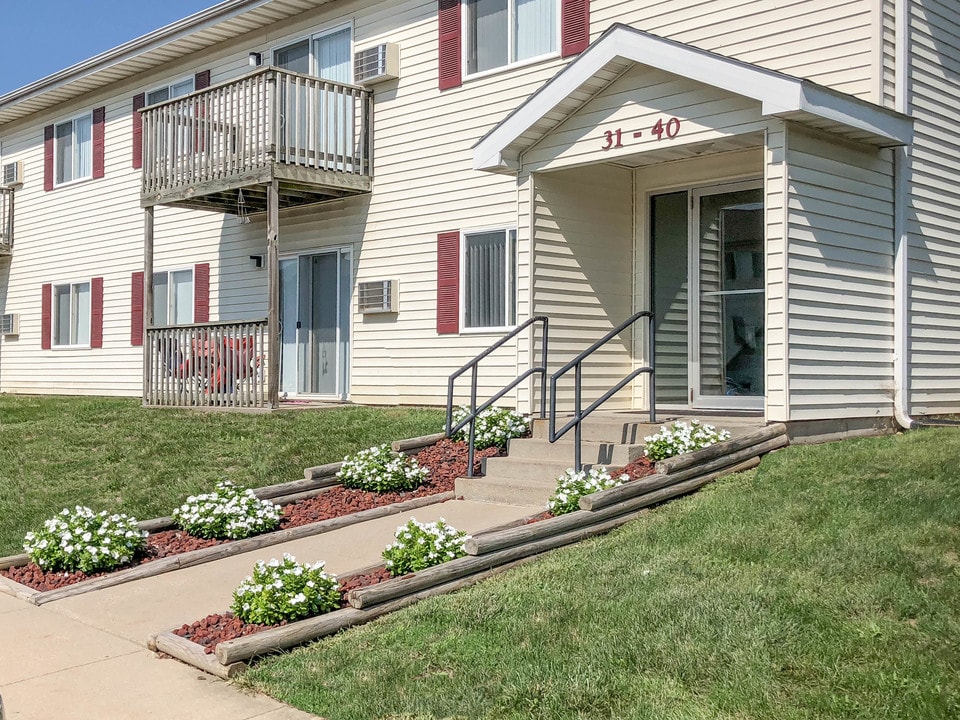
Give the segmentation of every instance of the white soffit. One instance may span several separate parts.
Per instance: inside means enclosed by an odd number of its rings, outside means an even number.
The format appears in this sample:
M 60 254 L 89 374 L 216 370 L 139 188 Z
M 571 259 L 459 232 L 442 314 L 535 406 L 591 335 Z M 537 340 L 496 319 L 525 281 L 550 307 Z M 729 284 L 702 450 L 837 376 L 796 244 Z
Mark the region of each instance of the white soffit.
M 519 155 L 582 107 L 633 64 L 642 64 L 758 101 L 764 115 L 786 118 L 834 133 L 843 137 L 883 147 L 909 145 L 912 139 L 912 118 L 802 79 L 766 69 L 656 36 L 622 24 L 614 24 L 574 60 L 482 138 L 474 147 L 474 170 L 513 171 L 517 169 Z
M 326 4 L 333 0 L 227 0 L 112 49 L 0 97 L 0 126 L 61 104 L 86 93 L 93 92 L 209 47 Z

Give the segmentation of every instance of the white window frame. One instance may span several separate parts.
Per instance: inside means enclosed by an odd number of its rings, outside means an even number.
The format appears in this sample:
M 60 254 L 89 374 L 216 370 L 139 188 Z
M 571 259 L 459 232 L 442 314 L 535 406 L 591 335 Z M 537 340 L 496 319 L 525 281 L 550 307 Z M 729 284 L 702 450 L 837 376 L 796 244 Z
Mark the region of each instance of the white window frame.
M 273 46 L 270 51 L 271 64 L 276 65 L 276 54 L 285 49 L 303 42 L 307 42 L 310 67 L 309 76 L 318 77 L 318 61 L 314 52 L 314 41 L 324 36 L 334 34 L 349 29 L 350 33 L 350 57 L 353 58 L 355 45 L 355 29 L 353 21 L 341 22 L 326 26 L 311 33 Z M 351 70 L 351 77 L 347 84 L 353 84 L 352 69 Z
M 89 111 L 70 118 L 54 123 L 53 140 L 53 178 L 55 187 L 61 187 L 88 180 L 93 178 L 94 131 L 93 112 Z M 80 145 L 76 140 L 76 122 L 89 119 L 90 130 L 89 151 L 89 173 L 82 175 L 77 175 L 77 155 Z M 59 128 L 71 124 L 71 137 L 73 145 L 72 149 L 71 168 L 72 173 L 69 179 L 59 180 L 61 173 Z
M 519 68 L 561 56 L 561 36 L 562 30 L 561 7 L 561 0 L 553 0 L 556 4 L 556 17 L 555 32 L 556 50 L 521 60 L 515 60 L 515 34 L 516 0 L 508 0 L 508 35 L 507 40 L 508 60 L 505 64 L 484 70 L 471 73 L 469 69 L 469 12 L 467 6 L 467 0 L 461 0 L 461 71 L 463 80 L 481 78 L 499 73 L 509 69 Z
M 71 282 L 51 283 L 51 290 L 50 339 L 52 349 L 89 349 L 92 332 L 92 308 L 93 278 L 89 278 Z M 74 317 L 78 310 L 76 306 L 76 289 L 83 285 L 87 285 L 88 302 L 86 322 L 87 336 L 87 343 L 77 343 L 74 334 L 74 329 L 79 326 L 80 322 L 74 323 Z M 70 321 L 68 342 L 60 342 L 58 330 L 60 318 L 59 314 L 58 289 L 67 288 L 70 295 Z
M 500 332 L 511 330 L 516 326 L 517 308 L 517 230 L 516 226 L 494 226 L 496 227 L 473 228 L 461 231 L 460 236 L 459 265 L 459 326 L 461 334 Z M 502 231 L 507 245 L 505 256 L 506 265 L 504 271 L 506 280 L 504 293 L 505 311 L 507 324 L 498 326 L 467 326 L 467 278 L 466 274 L 467 244 L 469 236 L 488 234 Z
M 189 76 L 168 84 L 155 87 L 145 92 L 144 103 L 148 106 L 188 95 L 196 90 L 195 84 L 196 80 L 195 76 Z M 165 90 L 167 91 L 167 100 L 150 101 L 150 95 Z M 184 85 L 190 83 L 190 90 L 184 93 L 174 96 L 173 91 L 175 87 Z
M 173 302 L 174 298 L 170 291 L 173 284 L 173 274 L 190 272 L 191 282 L 191 309 L 189 325 L 196 322 L 196 281 L 195 268 L 191 266 L 157 271 L 153 275 L 154 301 L 156 305 L 157 297 L 156 292 L 158 276 L 166 276 L 166 295 L 165 322 L 161 323 L 154 317 L 154 326 L 175 326 L 179 324 L 175 320 L 171 321 L 173 314 Z M 152 313 L 156 316 L 156 306 Z

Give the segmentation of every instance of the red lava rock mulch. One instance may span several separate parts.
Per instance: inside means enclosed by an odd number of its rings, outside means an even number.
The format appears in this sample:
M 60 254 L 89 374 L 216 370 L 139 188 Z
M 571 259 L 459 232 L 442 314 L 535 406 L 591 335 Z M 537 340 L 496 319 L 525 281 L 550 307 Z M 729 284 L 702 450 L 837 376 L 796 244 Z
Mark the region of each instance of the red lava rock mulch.
M 289 623 L 284 621 L 274 625 L 248 624 L 236 617 L 231 612 L 221 614 L 214 614 L 190 624 L 185 624 L 172 632 L 204 647 L 205 654 L 213 654 L 218 643 L 254 634 L 263 630 L 282 626 Z M 347 593 L 352 590 L 377 584 L 391 578 L 389 571 L 384 567 L 344 579 L 340 584 L 341 596 L 341 608 L 349 605 L 346 599 Z
M 280 529 L 291 528 L 394 503 L 441 493 L 453 490 L 456 478 L 466 475 L 468 449 L 465 443 L 444 439 L 433 446 L 421 450 L 416 456 L 418 463 L 430 470 L 425 483 L 414 491 L 381 493 L 335 487 L 314 497 L 284 507 Z M 230 541 L 198 538 L 176 529 L 152 533 L 147 539 L 147 552 L 127 567 L 194 550 L 218 545 Z M 18 583 L 42 592 L 58 589 L 89 579 L 109 574 L 105 572 L 86 574 L 80 571 L 71 573 L 44 571 L 32 562 L 24 566 L 0 570 L 0 574 Z M 475 473 L 479 474 L 481 459 L 504 454 L 497 447 L 475 451 Z

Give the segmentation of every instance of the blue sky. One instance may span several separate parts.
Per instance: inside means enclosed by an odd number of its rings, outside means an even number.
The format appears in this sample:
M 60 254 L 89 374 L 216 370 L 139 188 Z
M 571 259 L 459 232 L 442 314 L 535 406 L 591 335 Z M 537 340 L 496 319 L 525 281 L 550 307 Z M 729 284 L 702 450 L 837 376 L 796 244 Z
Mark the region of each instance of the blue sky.
M 0 23 L 3 29 L 4 60 L 0 64 L 0 96 L 198 11 L 217 4 L 218 0 L 160 0 L 153 2 L 142 0 L 0 0 Z

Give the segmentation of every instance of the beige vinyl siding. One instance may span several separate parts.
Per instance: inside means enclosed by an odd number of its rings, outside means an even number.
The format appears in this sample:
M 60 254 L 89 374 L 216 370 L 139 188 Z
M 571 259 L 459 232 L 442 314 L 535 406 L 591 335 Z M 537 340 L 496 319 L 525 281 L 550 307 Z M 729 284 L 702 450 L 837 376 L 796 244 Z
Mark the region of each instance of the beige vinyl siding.
M 633 196 L 630 170 L 599 165 L 570 171 L 534 175 L 533 314 L 550 316 L 549 349 L 551 374 L 633 313 Z M 583 365 L 583 402 L 587 405 L 633 370 L 632 335 L 626 335 L 607 344 Z M 573 374 L 573 370 L 557 387 L 557 407 L 572 409 Z M 630 389 L 626 388 L 604 405 L 606 409 L 630 408 L 632 402 Z
M 710 141 L 722 137 L 758 131 L 764 127 L 758 102 L 648 67 L 637 65 L 626 72 L 522 156 L 525 170 L 535 171 L 595 162 L 613 162 L 631 155 L 661 151 L 679 146 Z M 674 116 L 680 120 L 679 130 L 673 139 L 664 134 L 658 138 L 652 130 L 659 120 L 665 127 Z M 623 147 L 604 150 L 605 131 L 621 130 Z
M 880 0 L 882 6 L 881 39 L 880 95 L 882 99 L 881 103 L 885 108 L 895 108 L 896 62 L 896 31 L 895 0 Z
M 646 31 L 767 68 L 806 78 L 867 99 L 873 98 L 875 83 L 873 56 L 874 18 L 873 0 L 675 0 L 668 2 L 649 0 L 595 0 L 591 5 L 591 34 L 594 39 L 613 22 L 621 22 Z
M 787 309 L 786 289 L 788 284 L 786 255 L 787 237 L 786 217 L 788 197 L 787 174 L 787 132 L 784 122 L 772 122 L 765 135 L 764 205 L 766 229 L 765 284 L 766 317 L 765 336 L 765 356 L 766 420 L 771 421 L 787 421 L 790 401 L 786 380 L 786 365 L 788 333 L 786 325 Z
M 913 0 L 910 4 L 910 37 L 911 113 L 915 119 L 915 138 L 911 157 L 912 196 L 908 219 L 910 270 L 910 411 L 913 416 L 960 412 L 960 219 L 956 210 L 960 205 L 960 112 L 957 108 L 957 99 L 960 95 L 960 8 L 951 0 Z
M 891 153 L 856 144 L 837 142 L 789 124 L 787 140 L 788 185 L 787 304 L 787 334 L 789 420 L 891 416 L 892 412 L 893 308 L 893 204 Z

